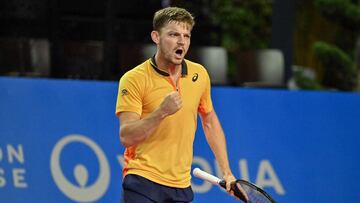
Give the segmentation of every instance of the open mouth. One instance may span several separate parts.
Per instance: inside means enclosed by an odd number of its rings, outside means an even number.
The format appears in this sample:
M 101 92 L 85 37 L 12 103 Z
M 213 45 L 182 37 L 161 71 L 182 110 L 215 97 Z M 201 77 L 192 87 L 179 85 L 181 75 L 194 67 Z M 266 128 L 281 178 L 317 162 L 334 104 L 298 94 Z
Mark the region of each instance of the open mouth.
M 183 53 L 183 50 L 181 49 L 177 49 L 175 52 L 178 57 L 181 57 Z

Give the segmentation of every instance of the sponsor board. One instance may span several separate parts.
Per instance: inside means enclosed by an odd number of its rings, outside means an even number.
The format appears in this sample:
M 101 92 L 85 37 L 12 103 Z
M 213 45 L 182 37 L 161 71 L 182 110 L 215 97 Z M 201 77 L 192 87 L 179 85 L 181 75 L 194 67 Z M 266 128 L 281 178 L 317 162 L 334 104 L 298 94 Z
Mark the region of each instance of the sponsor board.
M 110 82 L 91 82 L 0 78 L 0 200 L 5 203 L 28 202 L 119 202 L 121 195 L 121 172 L 123 164 L 123 149 L 118 138 L 118 121 L 114 114 L 117 90 L 117 84 Z M 236 176 L 250 181 L 262 187 L 279 202 L 360 202 L 360 196 L 355 189 L 360 178 L 357 172 L 360 168 L 357 159 L 360 128 L 357 122 L 360 118 L 360 95 L 345 93 L 298 92 L 272 90 L 257 90 L 214 87 L 212 91 L 214 105 L 227 137 L 229 157 L 232 169 Z M 206 142 L 199 122 L 194 145 L 193 167 L 198 167 L 217 176 L 221 176 L 221 172 Z M 194 202 L 237 202 L 220 189 L 206 182 L 193 178 L 191 183 L 196 196 Z M 334 190 L 336 184 L 336 192 L 329 192 Z

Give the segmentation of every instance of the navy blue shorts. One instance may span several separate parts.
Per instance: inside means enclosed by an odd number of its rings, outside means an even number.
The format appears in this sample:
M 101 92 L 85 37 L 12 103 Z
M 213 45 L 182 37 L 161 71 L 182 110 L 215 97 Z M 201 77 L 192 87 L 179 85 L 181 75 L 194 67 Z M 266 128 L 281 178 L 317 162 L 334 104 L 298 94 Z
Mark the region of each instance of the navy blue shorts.
M 123 186 L 122 194 L 122 198 L 121 202 L 124 203 L 186 203 L 192 201 L 194 196 L 192 190 L 190 186 L 186 188 L 175 188 L 162 185 L 158 184 L 138 175 L 129 174 L 124 177 L 122 186 Z

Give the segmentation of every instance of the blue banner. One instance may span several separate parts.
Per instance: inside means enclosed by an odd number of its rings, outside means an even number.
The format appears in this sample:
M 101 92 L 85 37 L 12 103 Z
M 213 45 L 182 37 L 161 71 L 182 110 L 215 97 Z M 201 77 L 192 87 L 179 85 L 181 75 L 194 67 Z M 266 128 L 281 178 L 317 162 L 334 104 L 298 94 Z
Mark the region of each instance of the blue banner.
M 118 203 L 121 195 L 121 174 L 124 148 L 120 143 L 118 135 L 119 121 L 114 115 L 118 83 L 114 82 L 75 81 L 67 80 L 26 79 L 0 77 L 0 201 L 5 203 L 92 202 Z M 360 195 L 357 190 L 360 166 L 356 156 L 360 153 L 359 142 L 360 127 L 358 123 L 360 119 L 360 95 L 352 93 L 245 89 L 224 87 L 213 87 L 212 94 L 214 105 L 227 137 L 228 149 L 232 170 L 237 177 L 248 180 L 260 186 L 281 203 L 320 202 L 360 202 Z M 194 147 L 194 156 L 193 167 L 199 167 L 217 176 L 221 174 L 210 149 L 207 144 L 199 122 Z M 192 184 L 195 194 L 195 203 L 237 202 L 219 188 L 197 178 L 193 177 Z

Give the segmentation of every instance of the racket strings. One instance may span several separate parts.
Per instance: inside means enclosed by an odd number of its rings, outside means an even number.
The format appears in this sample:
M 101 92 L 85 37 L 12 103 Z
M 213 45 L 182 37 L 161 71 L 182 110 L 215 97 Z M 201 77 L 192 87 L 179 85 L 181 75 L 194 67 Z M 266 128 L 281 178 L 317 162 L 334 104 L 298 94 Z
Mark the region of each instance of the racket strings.
M 250 201 L 249 203 L 272 203 L 266 196 L 256 189 L 244 184 L 242 184 L 242 187 L 246 192 L 248 196 Z

